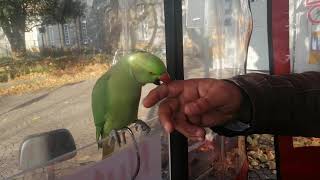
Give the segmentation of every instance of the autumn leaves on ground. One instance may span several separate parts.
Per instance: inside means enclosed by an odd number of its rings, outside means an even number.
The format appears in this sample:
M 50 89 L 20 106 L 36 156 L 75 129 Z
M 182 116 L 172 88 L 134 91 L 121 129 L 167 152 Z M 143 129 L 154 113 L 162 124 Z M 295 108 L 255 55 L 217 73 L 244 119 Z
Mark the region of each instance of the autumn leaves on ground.
M 23 60 L 18 60 L 11 62 L 5 64 L 0 66 L 0 73 L 2 81 L 0 84 L 0 96 L 15 95 L 19 95 L 45 89 L 59 87 L 63 85 L 83 81 L 88 79 L 97 78 L 107 71 L 109 67 L 109 61 L 106 60 L 104 55 L 99 54 L 89 58 L 85 57 L 80 57 L 68 56 L 57 58 L 47 58 L 33 62 L 23 62 Z

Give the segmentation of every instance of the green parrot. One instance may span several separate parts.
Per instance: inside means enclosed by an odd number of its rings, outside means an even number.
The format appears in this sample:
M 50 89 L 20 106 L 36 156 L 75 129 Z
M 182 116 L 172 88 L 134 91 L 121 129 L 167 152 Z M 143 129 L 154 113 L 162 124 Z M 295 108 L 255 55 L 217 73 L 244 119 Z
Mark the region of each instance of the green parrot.
M 148 83 L 152 83 L 160 85 L 161 80 L 163 83 L 167 83 L 171 80 L 161 59 L 150 53 L 142 51 L 136 51 L 124 56 L 104 74 L 99 78 L 94 86 L 92 93 L 92 109 L 96 131 L 96 140 L 98 141 L 101 139 L 108 138 L 110 133 L 124 128 L 133 123 L 139 124 L 143 126 L 148 126 L 137 118 L 139 104 L 142 86 Z M 107 157 L 114 149 L 114 143 L 112 146 L 108 143 L 102 143 L 103 153 L 103 158 Z

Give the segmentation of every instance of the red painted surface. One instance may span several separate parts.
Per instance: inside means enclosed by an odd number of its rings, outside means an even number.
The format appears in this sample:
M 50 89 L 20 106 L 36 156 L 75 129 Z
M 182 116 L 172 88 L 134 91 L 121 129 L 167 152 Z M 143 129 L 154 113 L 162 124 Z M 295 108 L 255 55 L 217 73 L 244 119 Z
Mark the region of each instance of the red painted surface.
M 274 55 L 273 58 L 274 70 L 274 74 L 286 74 L 290 73 L 289 42 L 289 0 L 272 0 L 272 27 L 273 47 L 273 51 Z
M 278 137 L 280 157 L 276 157 L 280 159 L 280 175 L 282 180 L 296 180 L 305 179 L 307 180 L 320 179 L 320 147 L 313 147 L 293 148 L 293 141 L 292 137 L 288 136 L 281 136 Z M 289 0 L 272 0 L 272 25 L 273 47 L 273 51 L 274 55 L 273 59 L 274 69 L 274 74 L 286 74 L 290 73 L 289 46 L 289 4 Z
M 279 138 L 280 160 L 281 178 L 284 180 L 306 179 L 307 180 L 320 179 L 320 172 L 319 174 L 320 166 L 320 147 L 309 147 L 293 148 L 293 141 L 291 136 L 281 136 Z
M 247 180 L 248 178 L 249 165 L 248 160 L 244 160 L 246 161 L 244 162 L 242 167 L 236 179 L 234 180 Z

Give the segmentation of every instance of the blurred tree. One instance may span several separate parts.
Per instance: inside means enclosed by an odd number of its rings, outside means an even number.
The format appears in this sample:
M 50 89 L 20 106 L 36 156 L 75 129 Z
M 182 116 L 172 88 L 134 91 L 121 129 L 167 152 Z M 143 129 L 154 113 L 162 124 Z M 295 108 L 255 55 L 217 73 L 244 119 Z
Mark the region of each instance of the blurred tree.
M 124 43 L 127 43 L 129 49 L 147 49 L 151 48 L 155 40 L 157 31 L 159 27 L 158 24 L 159 18 L 157 13 L 157 9 L 161 9 L 162 1 L 156 0 L 111 0 L 107 1 L 103 0 L 93 0 L 93 6 L 92 17 L 95 17 L 93 21 L 93 25 L 91 28 L 96 30 L 95 39 L 94 37 L 96 43 L 99 48 L 109 54 L 113 54 L 116 51 L 120 49 L 125 49 L 123 44 L 120 43 L 121 36 L 128 36 L 126 37 L 121 37 L 124 38 Z M 142 44 L 137 41 L 138 33 L 138 32 L 144 31 L 148 36 L 146 42 Z M 124 33 L 126 30 L 128 34 Z M 144 28 L 143 24 L 146 25 Z
M 131 49 L 136 49 L 137 47 L 137 41 L 136 36 L 137 38 L 137 33 L 139 30 L 146 31 L 144 32 L 148 33 L 150 27 L 152 30 L 151 37 L 149 38 L 149 42 L 142 48 L 147 49 L 151 48 L 151 47 L 154 42 L 158 28 L 158 16 L 156 10 L 157 5 L 160 7 L 160 4 L 155 4 L 153 0 L 141 0 L 137 2 L 136 3 L 136 7 L 132 7 L 130 10 L 130 13 L 128 13 L 128 19 L 130 35 Z M 140 24 L 148 25 L 142 29 L 138 29 Z
M 83 11 L 81 3 L 79 1 L 69 0 L 5 0 L 0 0 L 0 26 L 3 30 L 10 43 L 13 56 L 22 56 L 26 53 L 25 32 L 30 31 L 34 27 L 40 24 L 44 23 L 63 22 L 69 17 L 75 18 L 81 16 Z
M 57 24 L 59 29 L 59 36 L 61 47 L 62 48 L 63 48 L 65 43 L 64 40 L 63 36 L 64 30 L 63 32 L 61 24 L 62 25 L 69 21 L 73 20 L 76 27 L 76 32 L 77 46 L 79 50 L 80 48 L 80 38 L 79 33 L 80 25 L 79 20 L 80 22 L 80 17 L 84 15 L 86 4 L 76 0 L 51 0 L 50 5 L 46 7 L 51 8 L 41 17 L 42 25 L 52 25 Z
M 119 47 L 120 38 L 122 30 L 121 17 L 120 7 L 119 0 L 110 0 L 109 4 L 104 8 L 103 12 L 103 16 L 102 23 L 104 27 L 103 38 L 104 36 L 104 50 L 108 53 L 114 53 Z

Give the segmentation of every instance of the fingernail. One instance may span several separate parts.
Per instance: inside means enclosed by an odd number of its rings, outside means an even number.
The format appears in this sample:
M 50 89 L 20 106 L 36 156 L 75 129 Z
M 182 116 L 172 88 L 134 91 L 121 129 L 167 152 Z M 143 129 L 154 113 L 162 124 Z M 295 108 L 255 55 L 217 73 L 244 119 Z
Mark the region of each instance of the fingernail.
M 165 127 L 164 128 L 167 133 L 171 133 L 171 129 L 169 125 L 167 124 L 163 126 Z
M 150 106 L 148 102 L 148 99 L 146 97 L 143 99 L 143 103 L 142 103 L 144 107 L 149 108 Z

